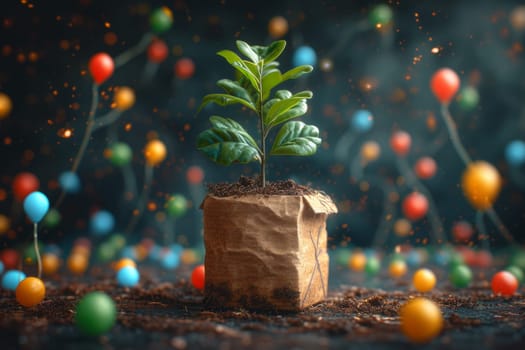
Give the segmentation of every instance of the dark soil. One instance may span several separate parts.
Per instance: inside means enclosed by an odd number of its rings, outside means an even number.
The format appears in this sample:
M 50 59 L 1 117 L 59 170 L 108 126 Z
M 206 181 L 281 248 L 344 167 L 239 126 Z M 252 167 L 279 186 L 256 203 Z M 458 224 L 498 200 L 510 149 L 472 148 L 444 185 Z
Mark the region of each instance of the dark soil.
M 265 187 L 260 186 L 260 177 L 251 177 L 241 176 L 238 182 L 232 183 L 224 183 L 208 184 L 208 194 L 220 197 L 239 196 L 255 194 L 270 195 L 285 195 L 298 196 L 312 194 L 318 192 L 309 187 L 298 184 L 292 180 L 287 180 L 272 182 L 267 182 Z
M 298 313 L 254 312 L 243 309 L 211 310 L 204 306 L 202 293 L 191 287 L 186 279 L 191 270 L 176 270 L 177 279 L 170 281 L 159 281 L 159 271 L 153 268 L 141 267 L 141 284 L 135 288 L 122 288 L 117 286 L 110 273 L 101 273 L 89 283 L 84 280 L 69 281 L 68 277 L 46 280 L 48 294 L 42 303 L 32 308 L 20 307 L 12 292 L 0 291 L 0 337 L 3 349 L 22 348 L 34 349 L 63 348 L 100 349 L 106 348 L 151 349 L 192 349 L 196 348 L 215 349 L 311 349 L 348 348 L 353 345 L 361 349 L 410 348 L 411 346 L 400 332 L 398 312 L 401 305 L 412 297 L 422 295 L 405 287 L 382 283 L 391 290 L 342 285 L 332 289 L 327 300 Z M 525 343 L 525 297 L 520 294 L 508 298 L 494 296 L 484 283 L 462 290 L 453 289 L 445 284 L 435 291 L 424 295 L 440 305 L 445 321 L 444 331 L 426 348 L 435 349 L 450 348 L 465 349 L 518 348 Z M 83 295 L 92 290 L 100 290 L 109 294 L 116 302 L 118 311 L 117 325 L 107 335 L 93 338 L 83 337 L 73 325 L 76 304 Z M 340 271 L 338 276 L 346 279 L 348 271 Z

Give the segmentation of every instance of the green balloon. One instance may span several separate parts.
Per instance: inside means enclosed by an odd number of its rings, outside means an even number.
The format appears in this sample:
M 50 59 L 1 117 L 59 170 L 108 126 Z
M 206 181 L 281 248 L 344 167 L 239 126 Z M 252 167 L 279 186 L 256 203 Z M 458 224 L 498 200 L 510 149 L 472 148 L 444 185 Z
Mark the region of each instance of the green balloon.
M 350 257 L 350 250 L 346 248 L 338 248 L 335 254 L 335 260 L 337 264 L 337 265 L 344 266 L 348 266 L 348 262 Z
M 465 264 L 463 256 L 460 253 L 456 252 L 451 252 L 450 255 L 449 259 L 448 264 L 450 268 L 454 268 L 456 266 L 463 265 Z
M 115 256 L 117 252 L 116 248 L 112 245 L 107 243 L 103 243 L 98 247 L 97 252 L 97 257 L 100 262 L 107 262 L 113 259 L 114 259 Z
M 57 209 L 53 208 L 48 211 L 42 222 L 43 227 L 50 228 L 55 228 L 59 224 L 61 220 L 61 215 L 60 213 Z
M 381 4 L 376 6 L 370 11 L 369 16 L 369 20 L 371 24 L 375 27 L 379 24 L 383 26 L 386 25 L 392 21 L 393 15 L 392 8 L 391 10 L 390 6 L 383 4 Z
M 168 214 L 169 215 L 173 217 L 179 217 L 183 215 L 184 215 L 187 210 L 187 202 L 186 198 L 182 195 L 178 194 L 175 194 L 169 198 L 165 205 L 166 210 Z
M 522 269 L 523 270 L 525 270 L 525 251 L 521 250 L 519 250 L 512 256 L 511 261 L 511 265 L 514 265 Z
M 472 280 L 473 276 L 471 269 L 465 265 L 455 265 L 450 271 L 449 277 L 450 281 L 454 287 L 459 288 L 463 288 L 468 287 Z
M 374 256 L 370 256 L 369 258 L 368 256 L 365 266 L 365 271 L 368 276 L 372 276 L 376 275 L 379 271 L 381 267 L 381 264 L 379 259 Z
M 458 99 L 459 106 L 463 109 L 467 111 L 474 109 L 478 104 L 479 102 L 479 96 L 478 91 L 474 87 L 468 86 L 460 90 L 459 96 Z
M 523 270 L 520 267 L 516 266 L 509 266 L 504 270 L 509 272 L 513 275 L 514 275 L 520 284 L 523 282 L 524 276 Z
M 82 333 L 93 336 L 95 336 L 103 334 L 110 330 L 115 324 L 117 314 L 115 304 L 111 297 L 102 292 L 96 291 L 87 294 L 81 299 L 76 308 L 75 323 Z
M 116 250 L 119 250 L 123 248 L 126 244 L 126 239 L 124 235 L 119 233 L 115 233 L 109 238 L 108 243 L 110 245 Z
M 121 142 L 117 142 L 111 145 L 110 152 L 110 160 L 113 165 L 120 167 L 129 164 L 131 160 L 133 155 L 132 150 L 128 144 Z
M 166 31 L 170 29 L 173 23 L 173 17 L 171 11 L 166 7 L 162 7 L 153 11 L 150 16 L 150 25 L 153 32 L 157 33 L 161 33 Z

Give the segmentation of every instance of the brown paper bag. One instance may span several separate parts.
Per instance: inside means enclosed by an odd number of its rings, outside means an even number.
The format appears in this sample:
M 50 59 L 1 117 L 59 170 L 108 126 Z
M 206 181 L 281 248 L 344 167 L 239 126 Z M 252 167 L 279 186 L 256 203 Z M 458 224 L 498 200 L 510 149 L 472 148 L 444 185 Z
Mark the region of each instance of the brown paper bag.
M 253 309 L 299 310 L 324 299 L 327 295 L 329 259 L 327 248 L 326 218 L 328 214 L 336 213 L 337 209 L 331 199 L 325 194 L 319 193 L 311 195 L 298 196 L 276 195 L 247 195 L 235 197 L 217 197 L 209 195 L 205 199 L 202 206 L 204 213 L 205 269 L 206 273 L 205 284 L 206 303 L 212 307 L 241 307 Z

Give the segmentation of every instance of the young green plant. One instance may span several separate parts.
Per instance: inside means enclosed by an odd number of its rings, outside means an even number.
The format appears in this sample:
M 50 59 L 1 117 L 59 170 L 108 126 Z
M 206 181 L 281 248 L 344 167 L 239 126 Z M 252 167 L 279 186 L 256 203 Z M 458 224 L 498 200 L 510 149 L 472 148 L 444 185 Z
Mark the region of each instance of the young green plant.
M 217 52 L 238 72 L 236 80 L 220 79 L 217 84 L 225 92 L 205 95 L 198 111 L 210 103 L 225 106 L 239 104 L 254 112 L 258 116 L 259 143 L 237 122 L 232 119 L 214 115 L 210 117 L 212 127 L 199 134 L 197 142 L 198 149 L 215 162 L 222 165 L 229 165 L 233 163 L 247 163 L 255 161 L 260 162 L 260 184 L 263 188 L 266 183 L 266 165 L 268 156 L 307 156 L 315 154 L 321 141 L 318 128 L 313 125 L 308 125 L 300 121 L 292 120 L 305 114 L 308 109 L 307 102 L 313 95 L 311 91 L 302 91 L 294 94 L 287 90 L 277 90 L 272 94 L 273 90 L 286 81 L 297 78 L 312 71 L 314 67 L 307 65 L 301 65 L 282 73 L 279 69 L 279 62 L 276 61 L 285 49 L 286 40 L 272 42 L 269 46 L 251 46 L 243 41 L 236 41 L 237 49 L 248 59 L 243 59 L 230 49 Z M 281 126 L 275 137 L 271 149 L 267 151 L 267 139 L 271 130 L 277 126 Z

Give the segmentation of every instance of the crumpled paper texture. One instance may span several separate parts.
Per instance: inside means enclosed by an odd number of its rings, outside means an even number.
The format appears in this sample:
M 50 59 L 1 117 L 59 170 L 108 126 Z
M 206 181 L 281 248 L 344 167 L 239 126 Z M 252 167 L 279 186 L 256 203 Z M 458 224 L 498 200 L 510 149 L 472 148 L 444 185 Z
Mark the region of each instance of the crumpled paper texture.
M 234 197 L 217 197 L 208 195 L 201 206 L 204 211 L 204 239 L 206 252 L 205 261 L 206 280 L 205 295 L 207 304 L 212 307 L 241 307 L 252 309 L 298 310 L 323 300 L 327 294 L 328 283 L 329 257 L 327 253 L 327 243 L 326 220 L 328 215 L 337 212 L 337 208 L 329 197 L 321 192 L 312 195 L 296 196 L 278 196 L 250 195 Z

